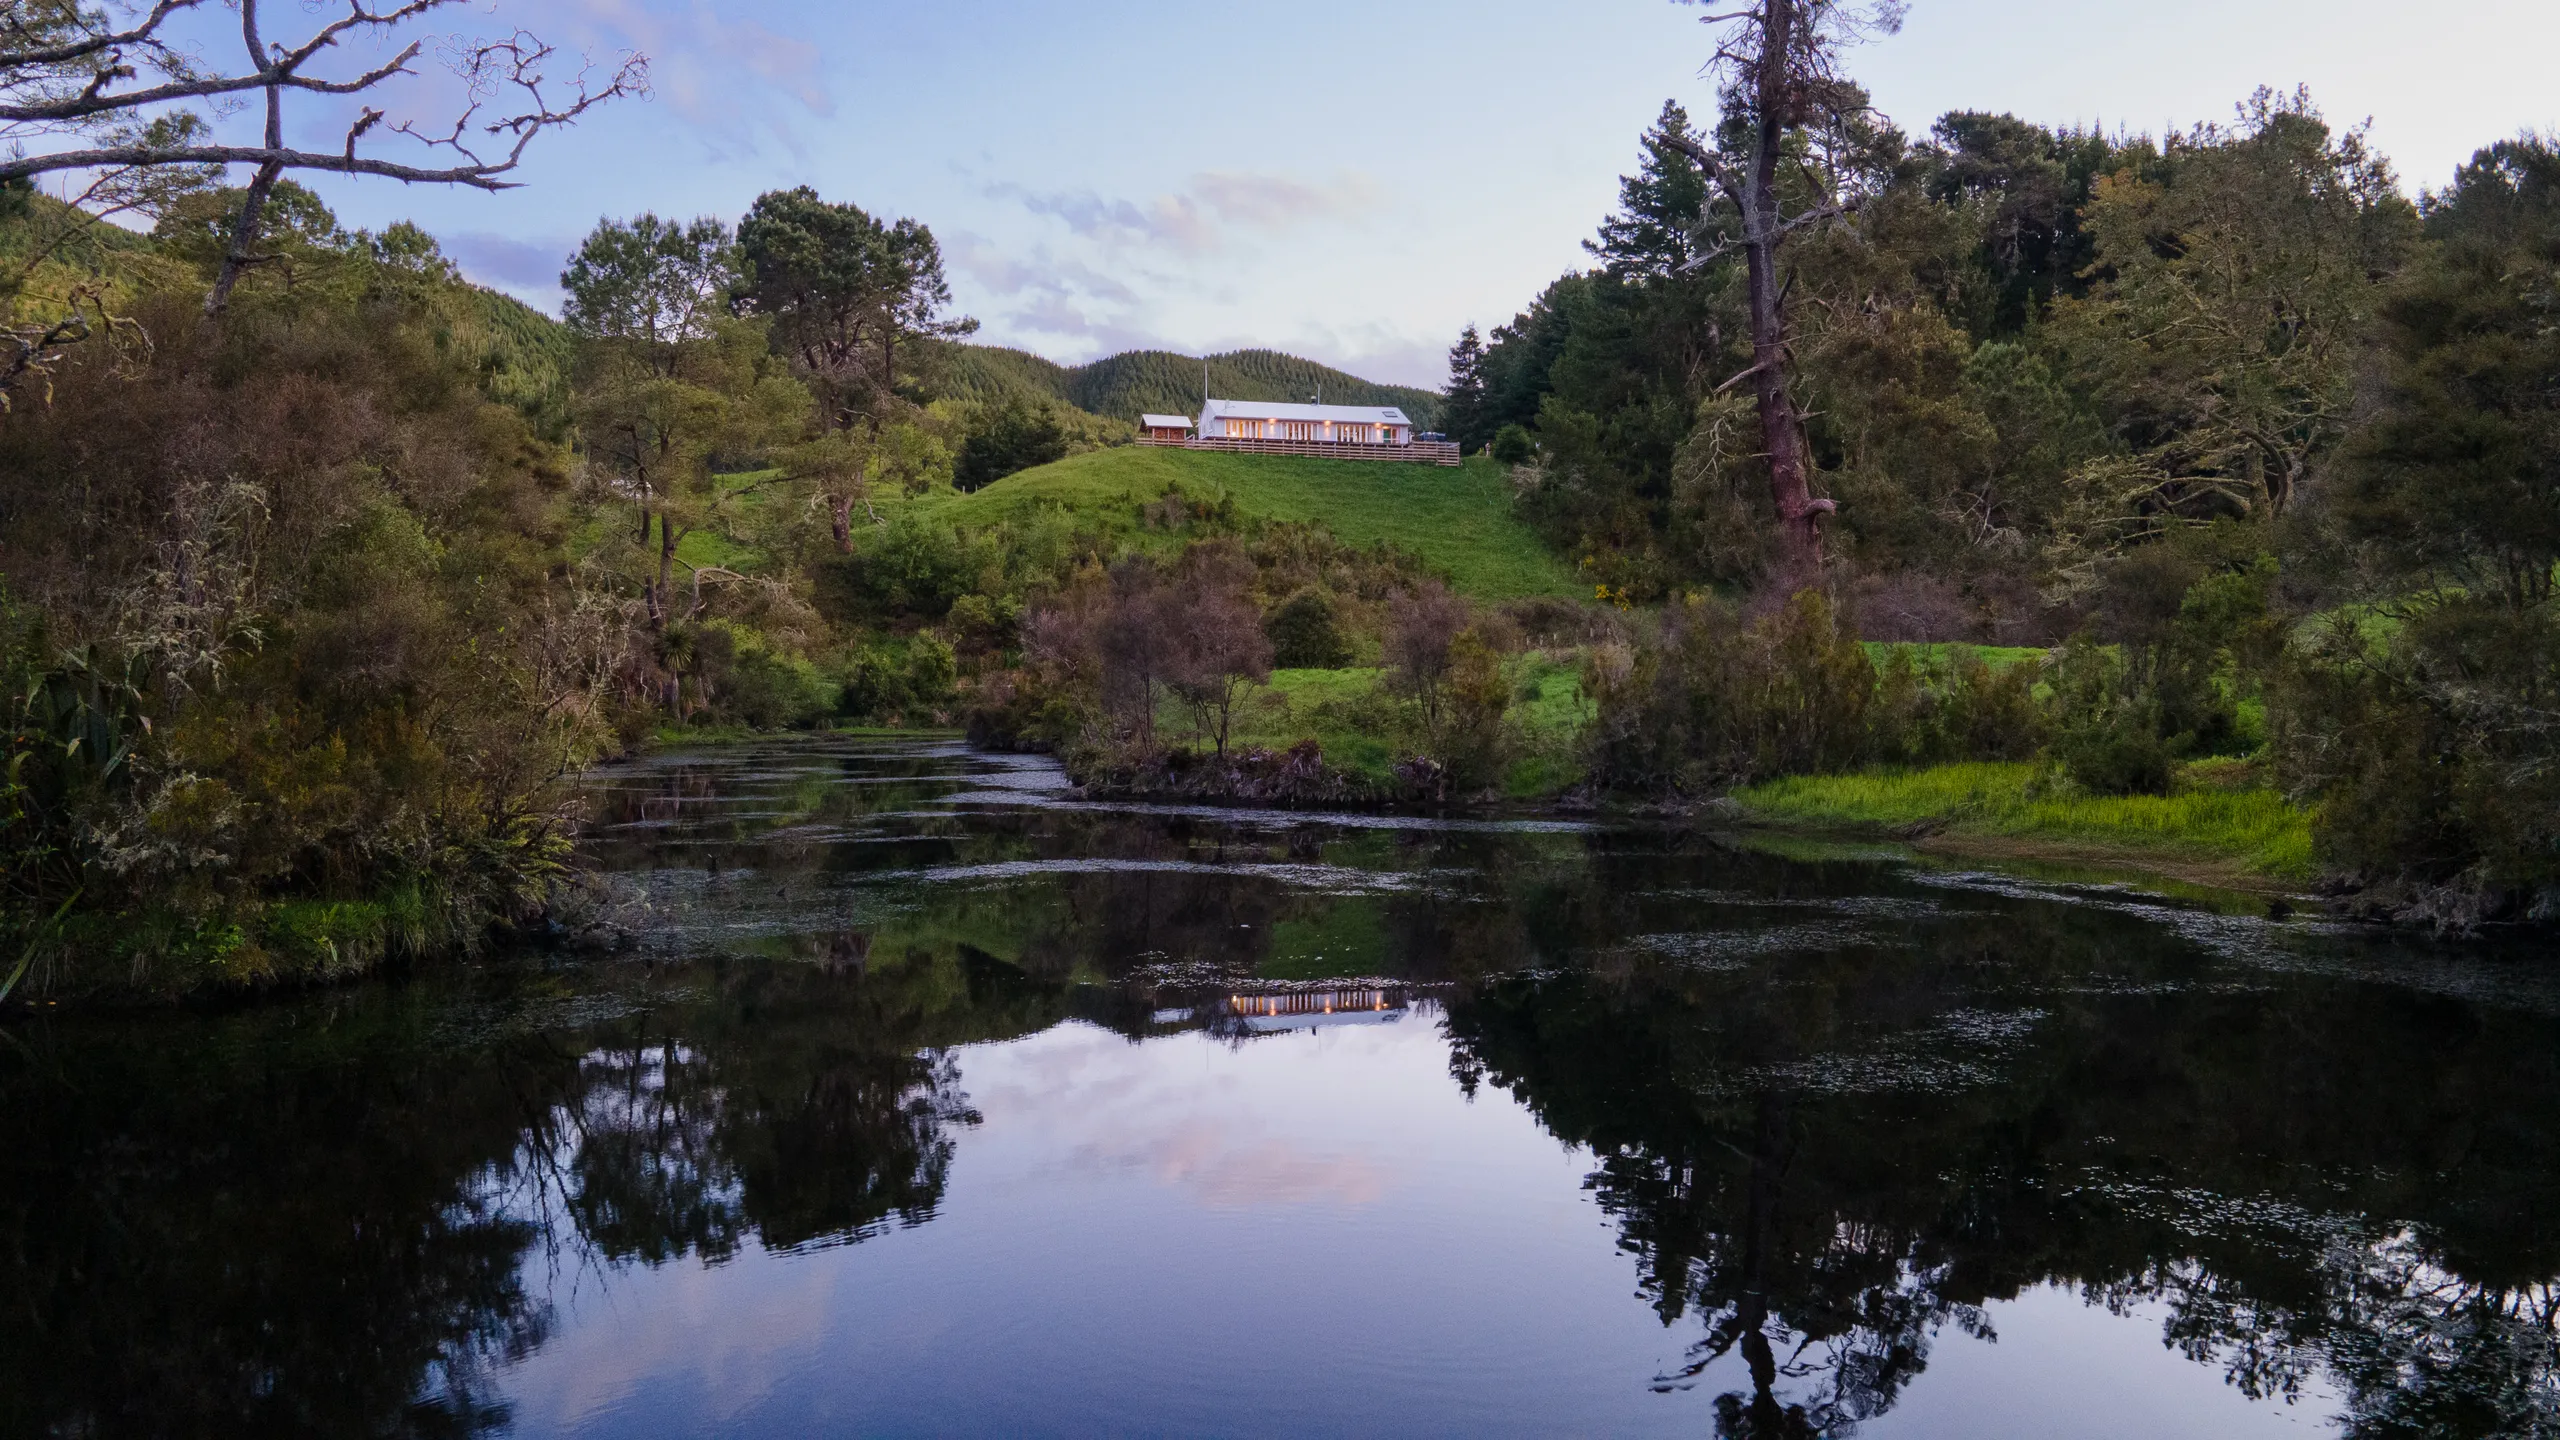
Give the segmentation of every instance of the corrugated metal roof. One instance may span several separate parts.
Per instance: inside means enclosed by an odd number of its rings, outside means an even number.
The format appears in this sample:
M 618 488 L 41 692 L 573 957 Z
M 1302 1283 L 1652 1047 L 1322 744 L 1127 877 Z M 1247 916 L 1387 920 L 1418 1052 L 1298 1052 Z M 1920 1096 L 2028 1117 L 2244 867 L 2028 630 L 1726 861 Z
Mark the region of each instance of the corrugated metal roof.
M 1142 427 L 1151 428 L 1189 428 L 1192 423 L 1190 416 L 1179 415 L 1143 414 L 1141 418 Z
M 1393 407 L 1358 407 L 1210 399 L 1203 415 L 1203 420 L 1231 418 L 1254 420 L 1325 421 L 1337 423 L 1407 425 L 1412 423 L 1401 410 Z

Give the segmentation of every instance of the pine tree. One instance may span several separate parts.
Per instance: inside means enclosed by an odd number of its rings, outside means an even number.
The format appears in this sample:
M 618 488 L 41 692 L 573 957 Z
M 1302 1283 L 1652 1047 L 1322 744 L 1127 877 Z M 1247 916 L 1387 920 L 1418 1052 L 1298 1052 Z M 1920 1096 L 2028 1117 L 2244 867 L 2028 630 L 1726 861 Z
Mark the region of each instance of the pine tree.
M 1585 249 L 1602 260 L 1609 273 L 1620 278 L 1669 278 L 1681 272 L 1698 253 L 1698 235 L 1708 197 L 1708 180 L 1701 167 L 1680 145 L 1700 143 L 1683 106 L 1667 100 L 1659 117 L 1642 139 L 1643 155 L 1637 175 L 1621 177 L 1620 209 L 1601 223 L 1598 242 L 1584 241 Z
M 1483 366 L 1485 350 L 1476 326 L 1468 325 L 1449 353 L 1449 378 L 1440 415 L 1442 429 L 1465 449 L 1479 448 L 1490 437 Z

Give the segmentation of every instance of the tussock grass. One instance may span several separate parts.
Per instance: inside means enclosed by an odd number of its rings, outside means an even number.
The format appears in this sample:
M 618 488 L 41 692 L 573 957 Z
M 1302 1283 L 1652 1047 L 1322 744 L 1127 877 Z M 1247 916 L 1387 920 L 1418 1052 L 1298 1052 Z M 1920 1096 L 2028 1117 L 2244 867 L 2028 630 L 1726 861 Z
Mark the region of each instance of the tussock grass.
M 1933 821 L 1946 823 L 1952 831 L 2227 861 L 2258 874 L 2284 879 L 2306 879 L 2314 872 L 2308 813 L 2264 787 L 2216 788 L 2213 774 L 2171 796 L 2103 797 L 2072 792 L 2055 784 L 2041 767 L 2026 763 L 1966 763 L 1914 770 L 1787 778 L 1737 791 L 1733 798 L 1756 817 L 1810 824 L 1901 826 Z

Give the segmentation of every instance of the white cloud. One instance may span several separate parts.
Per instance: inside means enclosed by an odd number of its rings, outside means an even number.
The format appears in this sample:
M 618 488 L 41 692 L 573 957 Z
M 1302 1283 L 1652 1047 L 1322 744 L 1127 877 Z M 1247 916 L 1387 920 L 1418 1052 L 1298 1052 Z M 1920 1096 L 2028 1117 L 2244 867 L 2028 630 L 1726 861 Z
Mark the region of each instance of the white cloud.
M 1178 188 L 1139 203 L 1086 190 L 1043 192 L 1007 182 L 987 187 L 989 197 L 1014 202 L 1033 214 L 1057 220 L 1074 236 L 1112 246 L 1162 246 L 1187 256 L 1207 255 L 1225 248 L 1232 239 L 1252 234 L 1269 235 L 1325 221 L 1360 220 L 1381 208 L 1384 191 L 1372 177 L 1351 171 L 1319 184 L 1280 174 L 1237 171 L 1204 171 L 1191 176 Z
M 654 95 L 688 122 L 711 134 L 743 139 L 760 120 L 789 138 L 789 130 L 769 104 L 777 96 L 818 117 L 832 117 L 836 111 L 821 51 L 812 40 L 778 32 L 726 8 L 694 0 L 572 0 L 591 44 L 639 51 L 649 57 Z

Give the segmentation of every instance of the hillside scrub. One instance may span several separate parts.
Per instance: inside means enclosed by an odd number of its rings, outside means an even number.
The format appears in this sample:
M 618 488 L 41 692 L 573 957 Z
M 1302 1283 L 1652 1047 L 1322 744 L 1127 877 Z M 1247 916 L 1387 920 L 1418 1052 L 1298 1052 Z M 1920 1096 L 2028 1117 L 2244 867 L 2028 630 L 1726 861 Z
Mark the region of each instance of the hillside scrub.
M 2332 126 L 2304 91 L 2250 95 L 2229 121 L 2156 136 L 2045 129 L 2004 115 L 1957 111 L 1906 135 L 1833 70 L 1834 107 L 1771 139 L 1772 108 L 1737 91 L 1711 124 L 1666 104 L 1577 271 L 1560 277 L 1506 324 L 1462 333 L 1452 351 L 1451 427 L 1469 451 L 1490 444 L 1513 473 L 1517 509 L 1605 600 L 1643 615 L 1628 646 L 1594 653 L 1594 779 L 1632 793 L 1710 793 L 1719 785 L 1982 752 L 1878 739 L 1879 691 L 1806 617 L 1772 622 L 1817 589 L 1864 640 L 2063 650 L 2026 682 L 2027 715 L 1994 750 L 2042 756 L 2077 793 L 2169 798 L 2195 761 L 2248 755 L 2313 824 L 2318 864 L 2356 909 L 2456 926 L 2560 915 L 2550 695 L 2560 683 L 2554 628 L 2552 297 L 2560 252 L 2560 165 L 2549 137 L 2529 134 L 2482 149 L 2447 189 L 2411 201 L 2363 129 Z M 1740 164 L 1786 145 L 1823 157 L 1819 187 L 1776 199 L 1804 228 L 1753 240 L 1771 197 L 1734 192 Z M 1790 252 L 1780 314 L 1787 393 L 1772 397 L 1766 257 L 1780 238 Z M 1801 449 L 1810 495 L 1771 514 L 1772 468 Z M 1893 682 L 1932 709 L 1964 689 L 1949 677 Z M 1797 513 L 1819 509 L 1823 567 L 1807 576 Z M 1767 26 L 1791 6 L 1746 7 L 1736 24 Z M 1721 56 L 1739 74 L 1757 52 L 1743 42 Z
M 1904 136 L 1847 89 L 1823 126 L 1840 198 L 1786 240 L 1781 395 L 1768 394 L 1769 317 L 1706 167 L 1770 144 L 1666 106 L 1580 271 L 1560 278 L 1508 324 L 1460 337 L 1447 416 L 1472 457 L 1457 468 L 1199 452 L 1129 444 L 1128 409 L 1188 409 L 1196 361 L 1137 354 L 1074 370 L 965 343 L 930 228 L 796 190 L 766 194 L 741 219 L 604 218 L 569 260 L 563 323 L 471 287 L 416 226 L 349 232 L 312 193 L 278 177 L 256 198 L 198 175 L 151 194 L 149 235 L 19 190 L 0 193 L 10 323 L 43 326 L 71 286 L 102 310 L 86 339 L 49 341 L 0 414 L 0 981 L 51 995 L 125 987 L 160 993 L 342 976 L 537 920 L 567 861 L 566 773 L 659 732 L 868 724 L 946 727 L 1064 754 L 1079 775 L 1275 799 L 1696 801 L 1738 788 L 1788 810 L 2041 830 L 2186 835 L 2275 874 L 2315 865 L 2365 911 L 2460 926 L 2560 914 L 2552 695 L 2560 691 L 2552 314 L 2560 273 L 2560 160 L 2534 135 L 2484 150 L 2448 190 L 2409 204 L 2361 132 L 2332 129 L 2304 95 L 2256 95 L 2231 125 L 2115 138 L 1960 111 Z M 1211 358 L 1227 394 L 1398 404 L 1427 426 L 1433 401 L 1262 351 Z M 1770 424 L 1801 426 L 1799 513 L 1771 516 Z M 242 269 L 233 243 L 253 208 L 265 260 Z
M 517 411 L 488 399 L 467 353 L 440 343 L 450 291 L 422 272 L 351 259 L 323 283 L 285 291 L 244 283 L 219 330 L 197 324 L 193 295 L 163 294 L 137 309 L 157 344 L 140 355 L 93 347 L 67 357 L 50 407 L 15 414 L 0 431 L 1 616 L 9 753 L 0 817 L 7 919 L 33 960 L 23 984 L 53 994 L 112 986 L 164 991 L 353 973 L 382 958 L 474 944 L 491 923 L 531 914 L 565 862 L 569 819 L 552 778 L 620 746 L 614 694 L 633 664 L 634 597 L 614 579 L 570 564 L 561 550 L 570 460 Z

